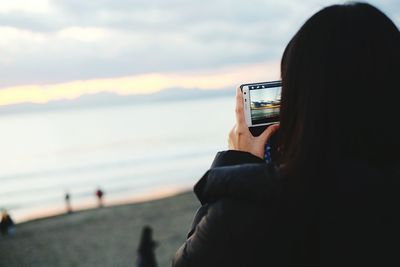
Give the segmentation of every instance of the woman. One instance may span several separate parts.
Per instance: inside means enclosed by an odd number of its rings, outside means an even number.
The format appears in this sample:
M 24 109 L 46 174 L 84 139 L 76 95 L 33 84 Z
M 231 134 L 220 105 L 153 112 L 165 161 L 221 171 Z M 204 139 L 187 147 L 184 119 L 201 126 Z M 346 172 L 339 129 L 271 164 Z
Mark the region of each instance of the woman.
M 176 254 L 173 266 L 357 266 L 376 264 L 374 266 L 399 266 L 398 251 L 400 221 L 397 215 L 400 196 L 400 130 L 397 126 L 400 115 L 398 92 L 400 79 L 400 33 L 392 21 L 376 8 L 368 4 L 354 3 L 327 7 L 312 16 L 299 30 L 286 47 L 281 63 L 282 89 L 281 118 L 280 126 L 271 126 L 257 138 L 251 135 L 244 121 L 242 96 L 237 90 L 236 124 L 229 136 L 229 151 L 218 153 L 210 169 L 195 186 L 194 190 L 202 205 L 196 215 L 187 240 Z M 279 134 L 274 156 L 274 165 L 268 165 L 263 161 L 264 145 L 279 128 Z

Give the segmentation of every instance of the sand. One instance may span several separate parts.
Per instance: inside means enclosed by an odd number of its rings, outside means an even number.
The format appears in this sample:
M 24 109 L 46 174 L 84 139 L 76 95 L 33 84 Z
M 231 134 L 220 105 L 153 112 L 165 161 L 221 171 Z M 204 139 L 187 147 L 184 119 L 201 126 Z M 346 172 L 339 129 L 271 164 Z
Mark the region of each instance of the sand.
M 10 237 L 0 237 L 0 266 L 15 267 L 42 267 L 83 266 L 87 267 L 96 266 L 118 267 L 135 266 L 136 252 L 142 228 L 146 224 L 153 227 L 154 239 L 159 242 L 159 247 L 155 250 L 159 266 L 171 266 L 171 261 L 177 249 L 184 241 L 195 211 L 200 205 L 193 193 L 187 192 L 172 197 L 140 203 L 115 206 L 89 210 L 26 222 L 17 225 L 15 234 Z

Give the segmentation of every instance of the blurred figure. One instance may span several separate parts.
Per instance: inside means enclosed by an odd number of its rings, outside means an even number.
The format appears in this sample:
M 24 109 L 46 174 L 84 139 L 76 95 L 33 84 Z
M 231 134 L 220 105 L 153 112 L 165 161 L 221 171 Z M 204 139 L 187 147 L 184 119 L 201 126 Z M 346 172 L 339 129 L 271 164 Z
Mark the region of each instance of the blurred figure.
M 154 251 L 157 246 L 158 246 L 157 242 L 154 241 L 152 237 L 152 228 L 149 226 L 145 226 L 142 231 L 140 243 L 137 252 L 137 259 L 136 263 L 137 267 L 156 267 L 157 265 Z
M 98 200 L 98 207 L 103 207 L 103 199 L 104 193 L 99 187 L 96 192 L 96 196 Z
M 68 214 L 72 213 L 71 198 L 70 194 L 68 192 L 65 194 L 65 198 L 66 208 Z
M 3 236 L 12 235 L 14 232 L 14 223 L 11 217 L 7 212 L 6 210 L 3 210 L 0 225 L 0 230 Z

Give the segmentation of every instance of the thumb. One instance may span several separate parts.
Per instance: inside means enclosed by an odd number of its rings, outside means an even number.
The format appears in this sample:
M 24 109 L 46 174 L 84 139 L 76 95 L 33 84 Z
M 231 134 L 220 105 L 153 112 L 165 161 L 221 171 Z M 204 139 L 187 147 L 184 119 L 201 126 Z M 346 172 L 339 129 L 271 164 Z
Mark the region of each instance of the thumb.
M 270 138 L 279 128 L 280 125 L 278 124 L 272 124 L 274 125 L 270 125 L 259 137 L 261 141 L 265 144 Z

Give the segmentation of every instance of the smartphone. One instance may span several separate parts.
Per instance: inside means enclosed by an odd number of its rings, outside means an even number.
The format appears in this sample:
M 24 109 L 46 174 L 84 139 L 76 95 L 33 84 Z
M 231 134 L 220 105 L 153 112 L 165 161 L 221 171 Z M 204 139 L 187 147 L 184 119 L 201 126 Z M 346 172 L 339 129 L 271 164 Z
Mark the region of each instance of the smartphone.
M 256 136 L 262 133 L 268 126 L 279 122 L 280 118 L 280 112 L 281 90 L 282 85 L 281 81 L 272 81 L 270 82 L 266 82 L 243 84 L 240 87 L 243 95 L 245 120 L 252 134 Z

